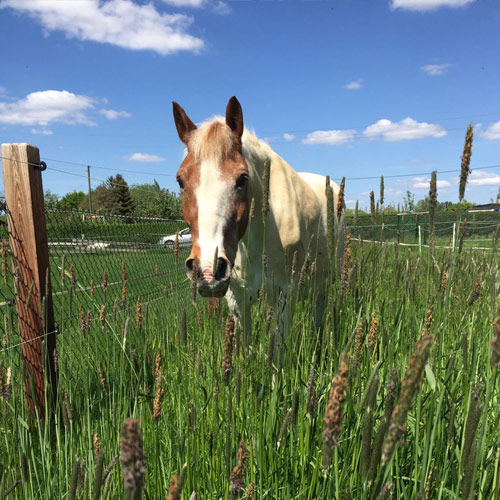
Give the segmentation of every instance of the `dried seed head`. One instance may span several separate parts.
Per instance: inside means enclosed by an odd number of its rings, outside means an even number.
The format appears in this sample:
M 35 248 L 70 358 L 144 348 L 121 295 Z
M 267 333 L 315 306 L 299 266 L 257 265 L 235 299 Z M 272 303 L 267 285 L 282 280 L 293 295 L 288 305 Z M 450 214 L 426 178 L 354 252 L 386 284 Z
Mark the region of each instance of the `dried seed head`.
M 463 201 L 468 176 L 470 172 L 470 163 L 472 150 L 473 136 L 473 128 L 471 124 L 467 128 L 464 146 L 463 153 L 461 160 L 461 170 L 459 188 L 459 201 Z
M 341 356 L 338 372 L 333 381 L 330 392 L 329 400 L 323 420 L 323 465 L 326 469 L 330 463 L 334 448 L 338 443 L 338 438 L 342 417 L 342 405 L 345 399 L 348 369 L 344 353 Z
M 343 177 L 340 184 L 337 200 L 336 212 L 338 220 L 340 221 L 344 211 L 345 204 L 344 200 L 345 196 L 345 177 Z
M 160 272 L 159 271 L 159 267 L 156 263 L 155 268 L 155 276 L 159 276 Z
M 103 388 L 106 388 L 107 386 L 107 379 L 105 371 L 101 361 L 99 361 L 98 365 L 99 377 L 100 383 Z
M 99 314 L 99 320 L 101 324 L 101 326 L 103 326 L 105 325 L 106 317 L 106 307 L 103 303 L 100 307 Z
M 108 273 L 106 269 L 103 271 L 102 282 L 102 286 L 105 297 L 106 296 L 108 289 Z
M 95 286 L 94 281 L 95 280 L 91 279 L 90 287 L 90 291 L 89 292 L 91 297 L 93 298 L 95 294 Z
M 143 319 L 142 314 L 142 306 L 140 297 L 138 296 L 136 304 L 136 324 L 139 329 L 142 327 L 142 323 Z
M 94 434 L 93 437 L 93 444 L 94 452 L 96 456 L 98 455 L 101 449 L 100 441 L 99 438 L 98 434 Z
M 233 470 L 230 477 L 231 484 L 230 491 L 230 496 L 231 500 L 235 500 L 240 494 L 244 492 L 244 486 L 245 470 L 246 464 L 250 456 L 247 448 L 244 442 L 241 439 L 239 447 L 237 454 L 237 464 Z
M 372 224 L 375 224 L 375 203 L 374 192 L 372 191 L 370 191 L 370 212 Z
M 432 301 L 428 304 L 428 308 L 426 311 L 426 317 L 425 322 L 424 329 L 422 333 L 422 336 L 428 336 L 430 333 L 430 329 L 432 325 L 433 315 L 433 305 Z
M 292 420 L 292 409 L 290 408 L 285 415 L 282 426 L 280 430 L 280 431 L 277 443 L 277 448 L 279 449 L 286 432 Z
M 383 466 L 391 459 L 400 438 L 405 431 L 406 422 L 408 413 L 410 411 L 413 399 L 422 378 L 423 372 L 428 359 L 434 338 L 431 336 L 423 336 L 416 345 L 416 352 L 411 356 L 408 368 L 402 383 L 402 389 L 398 404 L 394 409 L 392 413 L 391 422 L 385 438 L 382 459 Z
M 80 305 L 78 314 L 79 316 L 79 320 L 81 332 L 83 335 L 86 331 L 86 325 L 85 314 L 83 309 Z
M 90 330 L 92 322 L 92 314 L 90 310 L 87 311 L 86 329 L 88 331 Z
M 122 308 L 125 308 L 126 304 L 127 296 L 127 282 L 128 281 L 124 280 L 122 286 L 121 300 Z
M 176 260 L 178 259 L 179 251 L 179 229 L 177 229 L 175 238 L 173 252 Z
M 306 391 L 306 411 L 308 415 L 313 416 L 316 414 L 317 407 L 318 401 L 318 397 L 316 393 L 315 380 L 315 371 L 314 366 L 312 366 L 308 378 L 307 386 Z
M 140 500 L 144 486 L 144 479 L 146 471 L 145 464 L 145 458 L 143 450 L 142 432 L 139 425 L 139 420 L 126 419 L 121 429 L 120 452 L 120 459 L 122 466 L 122 476 L 124 483 L 124 488 L 130 500 Z
M 429 231 L 432 235 L 434 232 L 434 217 L 437 204 L 437 171 L 432 171 L 431 176 L 429 194 Z
M 478 276 L 473 289 L 468 299 L 468 305 L 470 306 L 475 303 L 480 296 L 481 290 L 481 276 Z
M 155 381 L 158 380 L 159 376 L 160 376 L 161 366 L 162 359 L 161 352 L 158 350 L 155 356 Z
M 164 386 L 164 381 L 162 371 L 159 367 L 158 377 L 157 375 L 155 382 L 156 386 L 154 402 L 153 407 L 153 419 L 158 422 L 161 417 L 162 403 L 165 391 Z
M 372 352 L 376 345 L 377 341 L 378 320 L 377 316 L 376 311 L 372 311 L 370 326 L 369 330 L 367 343 L 370 350 Z
M 72 419 L 72 410 L 67 391 L 64 391 L 63 395 L 62 404 L 62 413 L 63 423 L 66 429 L 69 430 Z
M 447 282 L 449 275 L 449 271 L 445 269 L 443 269 L 441 273 L 440 286 L 440 290 L 442 294 L 446 291 Z
M 232 371 L 233 365 L 232 359 L 234 346 L 234 341 L 235 337 L 234 333 L 235 327 L 235 322 L 233 317 L 231 313 L 229 313 L 226 320 L 225 332 L 224 341 L 224 349 L 222 361 L 222 365 L 223 381 L 226 386 L 229 383 L 230 377 Z
M 380 205 L 383 206 L 384 204 L 384 178 L 385 177 L 381 176 L 380 181 Z
M 347 289 L 349 280 L 349 275 L 351 267 L 351 236 L 349 233 L 346 238 L 344 253 L 343 264 L 341 274 L 341 282 L 342 290 L 344 291 Z

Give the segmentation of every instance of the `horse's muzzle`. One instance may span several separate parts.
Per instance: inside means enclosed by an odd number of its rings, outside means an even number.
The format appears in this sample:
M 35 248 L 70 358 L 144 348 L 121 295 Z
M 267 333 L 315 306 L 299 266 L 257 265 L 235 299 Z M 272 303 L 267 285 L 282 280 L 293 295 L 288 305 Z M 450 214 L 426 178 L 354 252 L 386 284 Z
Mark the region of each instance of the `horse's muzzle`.
M 201 269 L 195 261 L 195 259 L 191 257 L 186 260 L 186 271 L 188 276 L 196 285 L 201 296 L 206 297 L 223 297 L 228 290 L 232 265 L 224 255 L 217 259 L 215 269 L 206 268 Z
M 206 281 L 198 282 L 197 287 L 199 292 L 201 296 L 206 297 L 223 297 L 226 293 L 228 289 L 230 278 L 218 281 L 207 283 Z

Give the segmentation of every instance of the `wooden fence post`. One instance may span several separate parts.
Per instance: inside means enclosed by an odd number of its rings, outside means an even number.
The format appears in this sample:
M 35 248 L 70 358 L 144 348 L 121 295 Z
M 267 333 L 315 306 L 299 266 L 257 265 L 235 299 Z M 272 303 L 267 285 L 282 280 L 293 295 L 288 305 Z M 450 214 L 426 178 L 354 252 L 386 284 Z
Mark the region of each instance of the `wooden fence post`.
M 44 206 L 44 201 L 39 152 L 37 147 L 24 143 L 22 144 L 2 144 L 1 150 L 5 197 L 8 210 L 7 216 L 16 285 L 16 299 L 22 356 L 24 363 L 24 383 L 28 406 L 32 411 L 36 408 L 41 419 L 45 418 L 45 379 L 49 382 L 48 398 L 49 404 L 54 404 L 57 398 L 57 376 L 55 356 L 56 342 L 50 276 L 48 246 Z M 48 370 L 44 378 L 44 368 Z

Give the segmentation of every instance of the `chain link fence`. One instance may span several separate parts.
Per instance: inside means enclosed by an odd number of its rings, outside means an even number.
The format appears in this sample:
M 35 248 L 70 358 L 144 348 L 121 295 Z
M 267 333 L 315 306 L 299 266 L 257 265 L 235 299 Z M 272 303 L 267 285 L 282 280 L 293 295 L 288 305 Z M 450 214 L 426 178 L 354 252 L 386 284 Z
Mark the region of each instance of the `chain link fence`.
M 127 334 L 139 343 L 141 327 L 152 313 L 179 316 L 179 311 L 191 301 L 192 290 L 184 271 L 184 261 L 190 250 L 190 240 L 175 244 L 177 231 L 187 227 L 183 221 L 166 220 L 49 209 L 46 213 L 47 235 L 50 264 L 50 277 L 57 334 L 57 360 L 63 388 L 67 377 L 73 388 L 91 367 L 95 371 L 96 364 L 118 354 L 124 343 L 123 336 Z M 0 365 L 10 367 L 12 377 L 21 376 L 21 352 L 17 321 L 15 275 L 12 264 L 7 223 L 7 206 L 4 211 L 0 228 L 2 280 L 0 287 L 1 334 Z

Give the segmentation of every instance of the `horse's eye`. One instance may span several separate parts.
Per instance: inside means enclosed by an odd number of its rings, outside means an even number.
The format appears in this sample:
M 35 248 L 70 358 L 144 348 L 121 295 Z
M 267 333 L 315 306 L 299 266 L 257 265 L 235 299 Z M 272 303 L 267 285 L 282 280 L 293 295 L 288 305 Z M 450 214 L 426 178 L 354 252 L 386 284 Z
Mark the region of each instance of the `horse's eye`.
M 248 179 L 248 176 L 245 174 L 241 174 L 236 181 L 236 186 L 235 186 L 237 190 L 240 190 L 245 186 Z
M 180 189 L 184 189 L 184 183 L 181 177 L 177 177 L 177 181 L 180 188 Z

